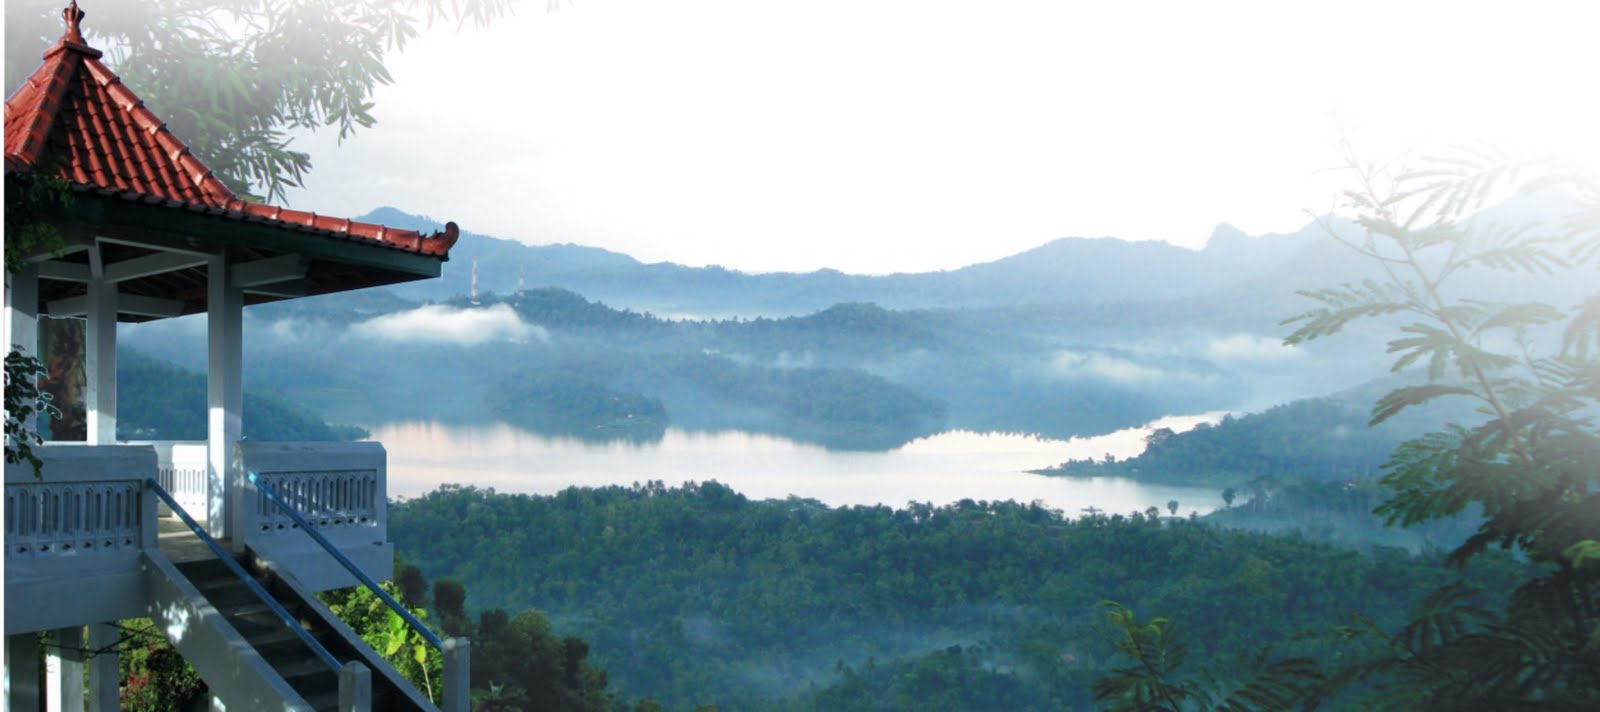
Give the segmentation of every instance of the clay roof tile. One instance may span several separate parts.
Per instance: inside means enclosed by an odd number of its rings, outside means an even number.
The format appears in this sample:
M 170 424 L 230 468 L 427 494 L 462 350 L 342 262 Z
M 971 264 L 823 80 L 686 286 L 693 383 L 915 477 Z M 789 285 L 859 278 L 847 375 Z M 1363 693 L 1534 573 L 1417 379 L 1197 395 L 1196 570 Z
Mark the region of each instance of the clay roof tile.
M 48 151 L 54 155 L 59 176 L 73 183 L 77 189 L 152 204 L 275 225 L 285 229 L 313 231 L 340 238 L 355 236 L 397 249 L 445 258 L 454 239 L 445 240 L 438 235 L 425 237 L 414 231 L 290 210 L 240 199 L 157 117 L 121 79 L 100 61 L 102 53 L 87 44 L 80 29 L 84 14 L 74 0 L 63 12 L 65 27 L 62 37 L 44 53 L 42 65 L 5 101 L 5 171 L 24 172 L 40 165 Z

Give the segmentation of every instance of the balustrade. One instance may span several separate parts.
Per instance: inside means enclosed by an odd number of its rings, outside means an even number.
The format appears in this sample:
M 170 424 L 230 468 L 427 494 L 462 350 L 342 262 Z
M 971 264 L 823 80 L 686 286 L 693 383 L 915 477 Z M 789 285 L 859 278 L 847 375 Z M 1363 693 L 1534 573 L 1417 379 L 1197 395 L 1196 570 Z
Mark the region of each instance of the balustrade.
M 377 469 L 318 471 L 258 474 L 280 497 L 314 525 L 324 530 L 349 525 L 370 525 L 376 523 L 379 513 L 378 493 L 380 489 Z M 261 491 L 257 488 L 253 493 L 257 531 L 271 533 L 296 528 L 296 523 Z
M 158 464 L 157 479 L 163 489 L 170 493 L 182 508 L 197 519 L 205 520 L 208 510 L 207 502 L 208 474 L 209 469 L 207 445 L 204 441 L 189 442 L 181 441 L 156 441 L 149 443 L 156 452 Z
M 7 558 L 62 555 L 140 547 L 143 522 L 140 501 L 143 485 L 137 480 L 126 481 L 7 484 L 5 495 L 5 538 Z
M 392 576 L 394 549 L 387 536 L 387 509 L 385 479 L 386 454 L 381 445 L 373 442 L 335 443 L 291 443 L 245 442 L 239 445 L 243 471 L 254 475 L 361 568 L 380 580 Z M 323 550 L 295 521 L 246 477 L 241 483 L 235 524 L 244 545 L 290 573 L 314 590 L 353 585 L 357 581 Z
M 53 445 L 34 449 L 44 463 L 41 477 L 35 477 L 28 464 L 5 466 L 5 630 L 12 634 L 143 615 L 142 552 L 157 547 L 156 499 L 146 493 L 144 481 L 156 473 L 156 458 L 150 447 Z

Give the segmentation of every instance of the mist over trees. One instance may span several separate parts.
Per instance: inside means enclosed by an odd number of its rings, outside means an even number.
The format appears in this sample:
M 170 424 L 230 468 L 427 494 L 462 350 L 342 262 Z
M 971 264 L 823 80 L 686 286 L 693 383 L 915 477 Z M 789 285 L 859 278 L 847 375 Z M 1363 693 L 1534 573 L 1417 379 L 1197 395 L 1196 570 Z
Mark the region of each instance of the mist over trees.
M 247 399 L 246 433 L 269 440 L 357 436 L 318 418 L 371 424 L 376 417 L 498 418 L 540 431 L 646 442 L 670 426 L 765 431 L 840 448 L 888 448 L 949 427 L 1067 436 L 1113 430 L 1169 413 L 1262 405 L 1358 384 L 1383 371 L 1380 352 L 1418 381 L 1391 389 L 1365 417 L 1334 401 L 1298 401 L 1182 435 L 1158 432 L 1137 460 L 1066 463 L 1062 473 L 1203 482 L 1225 488 L 1229 510 L 1203 522 L 1145 512 L 1070 519 L 1037 505 L 969 500 L 940 506 L 830 508 L 803 498 L 754 502 L 718 483 L 575 489 L 543 498 L 446 487 L 392 509 L 394 540 L 438 585 L 410 602 L 432 608 L 441 625 L 481 640 L 480 703 L 486 708 L 724 705 L 784 709 L 1051 709 L 1100 703 L 1126 709 L 1273 708 L 1322 704 L 1408 708 L 1587 709 L 1600 704 L 1600 451 L 1593 418 L 1600 400 L 1600 298 L 1590 295 L 1600 247 L 1600 192 L 1563 174 L 1543 176 L 1578 193 L 1578 207 L 1563 224 L 1499 223 L 1475 214 L 1516 177 L 1511 167 L 1450 160 L 1392 180 L 1362 166 L 1349 199 L 1359 218 L 1315 225 L 1319 238 L 1242 245 L 1228 232 L 1196 254 L 1161 245 L 1071 240 L 948 274 L 860 277 L 830 272 L 765 276 L 657 265 L 564 245 L 565 265 L 514 297 L 505 281 L 475 304 L 465 298 L 459 269 L 437 284 L 252 310 L 256 384 L 319 412 Z M 337 127 L 342 135 L 373 125 L 372 90 L 389 79 L 381 61 L 415 35 L 423 17 L 482 21 L 508 11 L 506 1 L 298 3 L 231 2 L 106 4 L 87 26 L 127 80 L 234 190 L 279 198 L 311 165 L 285 138 L 299 127 Z M 1396 526 L 1454 526 L 1448 552 L 1330 546 L 1307 525 L 1284 537 L 1213 526 L 1319 507 L 1353 517 L 1367 509 Z M 162 362 L 125 355 L 124 427 L 132 438 L 194 438 L 201 379 Z M 57 0 L 7 3 L 7 80 L 13 86 L 55 34 Z M 179 324 L 130 328 L 128 343 L 189 367 Z M 1478 410 L 1441 426 L 1366 430 L 1449 400 Z M 1282 348 L 1274 334 L 1285 294 L 1300 288 L 1314 301 Z M 759 312 L 689 319 L 649 313 L 727 307 L 745 296 Z M 1232 274 L 1214 268 L 1245 252 L 1263 256 Z M 517 258 L 554 253 L 480 242 Z M 439 322 L 467 318 L 476 328 L 449 332 Z M 1363 324 L 1376 328 L 1348 341 L 1328 341 Z M 359 622 L 360 600 L 340 600 Z M 138 664 L 169 666 L 153 651 Z M 308 350 L 306 338 L 342 347 Z M 437 395 L 419 403 L 415 383 Z
M 1220 660 L 1248 654 L 1264 641 L 1285 641 L 1296 631 L 1365 612 L 1387 626 L 1400 625 L 1424 591 L 1454 577 L 1435 554 L 1417 557 L 1389 547 L 1364 554 L 1299 538 L 1232 532 L 1197 521 L 1119 514 L 1071 520 L 1033 504 L 964 501 L 957 504 L 831 508 L 806 499 L 752 501 L 713 481 L 676 487 L 651 482 L 628 488 L 572 488 L 551 496 L 510 495 L 469 488 L 445 488 L 395 507 L 390 516 L 396 543 L 426 575 L 467 581 L 475 608 L 538 608 L 559 629 L 585 638 L 593 663 L 605 669 L 614 693 L 629 698 L 649 697 L 675 710 L 712 702 L 724 709 L 877 709 L 909 705 L 924 709 L 1046 709 L 1089 705 L 1089 683 L 1115 661 L 1097 601 L 1111 597 L 1143 610 L 1179 610 L 1194 657 Z M 1489 590 L 1522 565 L 1504 556 L 1472 567 L 1470 576 Z M 1337 647 L 1313 641 L 1296 650 L 1330 655 Z

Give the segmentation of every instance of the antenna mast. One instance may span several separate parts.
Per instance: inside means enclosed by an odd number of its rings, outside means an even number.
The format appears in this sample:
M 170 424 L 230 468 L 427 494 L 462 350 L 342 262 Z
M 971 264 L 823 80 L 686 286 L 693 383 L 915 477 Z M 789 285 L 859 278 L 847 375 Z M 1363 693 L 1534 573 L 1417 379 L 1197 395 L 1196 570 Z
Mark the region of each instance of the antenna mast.
M 478 263 L 476 258 L 474 258 L 472 264 L 470 285 L 469 292 L 469 300 L 472 305 L 476 305 L 480 304 L 478 293 Z

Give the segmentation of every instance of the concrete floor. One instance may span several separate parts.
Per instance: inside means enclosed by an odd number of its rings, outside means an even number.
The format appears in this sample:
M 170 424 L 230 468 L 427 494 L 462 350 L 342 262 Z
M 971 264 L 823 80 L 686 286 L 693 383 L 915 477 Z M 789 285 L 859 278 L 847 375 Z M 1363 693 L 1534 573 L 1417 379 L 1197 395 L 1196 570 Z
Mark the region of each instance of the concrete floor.
M 176 516 L 167 515 L 159 517 L 158 545 L 161 551 L 166 554 L 171 561 L 178 563 L 214 558 L 213 552 Z M 230 540 L 226 538 L 218 541 L 226 551 L 232 546 Z

